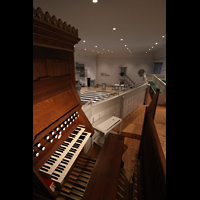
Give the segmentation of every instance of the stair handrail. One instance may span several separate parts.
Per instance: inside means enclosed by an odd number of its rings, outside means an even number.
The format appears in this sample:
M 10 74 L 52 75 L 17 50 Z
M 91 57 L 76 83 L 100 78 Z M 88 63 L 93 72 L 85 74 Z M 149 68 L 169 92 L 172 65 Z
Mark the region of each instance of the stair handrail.
M 135 83 L 136 82 L 132 81 L 132 79 L 130 79 L 125 73 L 124 76 L 128 78 L 130 82 L 131 82 L 135 85 Z

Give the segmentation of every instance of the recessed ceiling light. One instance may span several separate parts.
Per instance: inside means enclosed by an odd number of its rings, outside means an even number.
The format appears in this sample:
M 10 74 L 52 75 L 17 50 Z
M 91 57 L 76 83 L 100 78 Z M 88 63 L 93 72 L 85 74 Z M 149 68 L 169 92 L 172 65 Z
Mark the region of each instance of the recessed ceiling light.
M 85 48 L 84 50 L 86 50 Z
M 98 3 L 98 0 L 92 0 L 93 3 Z
M 150 48 L 149 50 L 151 50 Z
M 110 51 L 109 49 L 108 52 Z
M 84 39 L 83 42 L 86 42 Z
M 162 36 L 163 39 L 165 36 Z
M 95 46 L 96 48 L 98 47 L 96 46 Z
M 119 39 L 122 41 L 123 41 L 123 39 Z
M 155 43 L 156 46 L 158 43 Z
M 146 51 L 146 53 L 147 53 L 147 52 Z
M 150 48 L 155 48 L 153 46 Z
M 116 30 L 116 28 L 113 28 L 113 30 Z
M 127 46 L 126 44 L 125 46 Z
M 99 53 L 99 52 L 100 51 L 96 52 Z

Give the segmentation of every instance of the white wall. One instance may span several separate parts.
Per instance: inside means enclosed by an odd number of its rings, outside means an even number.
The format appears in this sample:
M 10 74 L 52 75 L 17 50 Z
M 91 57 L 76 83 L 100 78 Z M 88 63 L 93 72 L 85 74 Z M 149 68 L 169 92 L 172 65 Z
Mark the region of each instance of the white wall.
M 108 56 L 96 55 L 77 55 L 75 51 L 75 62 L 79 62 L 80 63 L 85 64 L 85 68 L 87 71 L 87 77 L 92 78 L 90 79 L 95 79 L 95 84 L 100 84 L 105 83 L 108 85 L 118 83 L 120 82 L 119 78 L 120 68 L 118 68 L 122 66 L 127 67 L 127 74 L 136 84 L 142 81 L 142 77 L 139 77 L 138 72 L 140 69 L 144 69 L 146 73 L 153 73 L 154 67 L 154 56 L 149 54 L 149 55 L 140 54 L 123 57 L 123 55 L 119 57 L 115 55 L 107 57 Z M 102 76 L 101 73 L 105 73 L 109 76 Z
M 85 68 L 87 72 L 87 76 L 86 78 L 80 78 L 80 80 L 81 84 L 85 83 L 87 86 L 87 77 L 93 79 L 96 79 L 96 56 L 81 55 L 77 55 L 75 51 L 74 58 L 76 63 L 77 62 L 78 62 L 85 65 Z M 95 81 L 96 83 L 96 80 Z
M 136 84 L 142 81 L 144 79 L 137 74 L 140 69 L 144 69 L 146 73 L 153 73 L 154 67 L 154 57 L 147 58 L 143 57 L 116 57 L 98 57 L 97 60 L 97 83 L 100 84 L 104 83 L 111 84 L 119 83 L 120 82 L 119 78 L 120 68 L 118 68 L 122 66 L 127 67 L 127 76 L 129 76 Z M 101 73 L 105 73 L 109 75 L 111 76 L 101 76 Z

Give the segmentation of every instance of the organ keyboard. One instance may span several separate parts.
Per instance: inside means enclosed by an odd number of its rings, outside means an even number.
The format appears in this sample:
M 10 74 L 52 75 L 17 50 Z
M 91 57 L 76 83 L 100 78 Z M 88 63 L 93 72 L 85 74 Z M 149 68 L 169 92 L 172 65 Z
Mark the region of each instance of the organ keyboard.
M 68 172 L 82 149 L 89 138 L 91 134 L 92 133 L 86 132 L 84 132 L 85 129 L 81 127 L 77 127 L 70 135 L 62 144 L 50 157 L 43 165 L 40 169 L 39 171 L 42 172 L 47 175 L 57 184 L 62 184 L 63 181 Z

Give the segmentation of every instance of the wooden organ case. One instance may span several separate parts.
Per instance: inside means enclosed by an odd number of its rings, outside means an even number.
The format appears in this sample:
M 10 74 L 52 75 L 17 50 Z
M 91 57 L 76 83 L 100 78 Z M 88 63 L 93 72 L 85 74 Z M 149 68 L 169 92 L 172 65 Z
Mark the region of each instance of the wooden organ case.
M 33 7 L 33 195 L 34 199 L 56 199 L 59 189 L 62 185 L 65 177 L 89 138 L 93 135 L 94 130 L 81 108 L 82 104 L 76 91 L 75 84 L 74 48 L 74 46 L 81 40 L 78 37 L 78 30 L 53 16 L 51 17 L 48 12 L 44 13 L 40 8 L 34 9 Z M 56 190 L 49 187 L 48 182 L 52 182 L 53 181 L 56 187 Z

